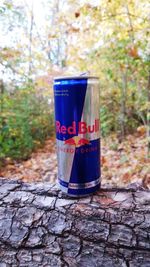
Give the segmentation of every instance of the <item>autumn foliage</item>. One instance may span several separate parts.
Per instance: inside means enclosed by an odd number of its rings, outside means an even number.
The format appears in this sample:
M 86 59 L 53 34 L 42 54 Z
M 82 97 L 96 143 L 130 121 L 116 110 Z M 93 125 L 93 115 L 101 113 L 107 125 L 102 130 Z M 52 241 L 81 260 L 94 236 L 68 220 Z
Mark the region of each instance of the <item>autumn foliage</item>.
M 59 0 L 53 1 L 48 0 L 38 1 L 34 4 L 30 1 L 3 0 L 0 5 L 0 21 L 2 25 L 2 38 L 3 42 L 0 46 L 0 71 L 1 75 L 0 96 L 0 159 L 8 157 L 17 158 L 27 158 L 35 148 L 41 145 L 47 137 L 51 135 L 54 130 L 52 120 L 53 116 L 52 101 L 53 103 L 52 80 L 53 76 L 62 75 L 78 75 L 85 72 L 91 75 L 97 75 L 100 79 L 100 103 L 101 133 L 103 137 L 107 137 L 114 132 L 121 143 L 125 137 L 137 131 L 141 132 L 144 128 L 145 134 L 150 132 L 150 118 L 149 114 L 150 106 L 150 75 L 149 68 L 150 50 L 148 42 L 149 26 L 149 6 L 146 0 L 140 1 L 136 0 L 128 1 L 113 1 L 107 0 L 97 1 L 69 0 L 63 1 Z M 76 140 L 71 140 L 72 144 L 76 145 Z

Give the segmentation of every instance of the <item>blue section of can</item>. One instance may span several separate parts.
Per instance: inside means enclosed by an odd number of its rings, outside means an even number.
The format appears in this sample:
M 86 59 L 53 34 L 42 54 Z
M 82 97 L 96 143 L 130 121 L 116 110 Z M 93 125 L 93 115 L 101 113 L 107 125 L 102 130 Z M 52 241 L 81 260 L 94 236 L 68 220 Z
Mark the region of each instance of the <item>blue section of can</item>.
M 70 183 L 77 183 L 77 184 L 90 182 L 99 178 L 100 176 L 100 139 L 95 140 L 89 142 L 91 143 L 81 146 L 77 148 L 76 149 L 75 153 L 74 158 L 71 175 L 70 179 Z
M 58 140 L 57 145 L 59 146 L 58 153 L 59 162 L 58 163 L 58 178 L 62 190 L 69 195 L 76 196 L 87 195 L 93 193 L 99 189 L 100 185 L 100 143 L 98 123 L 99 119 L 98 115 L 93 115 L 99 113 L 94 111 L 97 107 L 99 110 L 99 106 L 93 105 L 95 95 L 89 93 L 90 89 L 93 90 L 88 83 L 89 78 L 62 78 L 54 80 L 54 90 L 56 130 L 56 139 Z M 92 108 L 88 107 L 92 102 Z M 94 97 L 91 102 L 90 97 Z M 84 115 L 89 112 L 88 116 Z M 87 102 L 85 106 L 85 98 Z M 91 110 L 91 115 L 89 111 L 89 110 Z M 67 177 L 69 172 L 69 178 Z

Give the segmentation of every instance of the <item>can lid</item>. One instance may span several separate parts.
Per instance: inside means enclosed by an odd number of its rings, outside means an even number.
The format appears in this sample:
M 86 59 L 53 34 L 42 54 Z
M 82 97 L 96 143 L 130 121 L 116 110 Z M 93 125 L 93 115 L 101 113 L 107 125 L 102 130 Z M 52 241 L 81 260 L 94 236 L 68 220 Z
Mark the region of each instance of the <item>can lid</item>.
M 94 79 L 98 80 L 99 78 L 95 76 L 83 76 L 85 75 L 81 76 L 82 75 L 78 76 L 66 76 L 58 77 L 54 77 L 54 81 L 61 80 L 78 80 L 83 79 L 81 80 L 86 79 Z

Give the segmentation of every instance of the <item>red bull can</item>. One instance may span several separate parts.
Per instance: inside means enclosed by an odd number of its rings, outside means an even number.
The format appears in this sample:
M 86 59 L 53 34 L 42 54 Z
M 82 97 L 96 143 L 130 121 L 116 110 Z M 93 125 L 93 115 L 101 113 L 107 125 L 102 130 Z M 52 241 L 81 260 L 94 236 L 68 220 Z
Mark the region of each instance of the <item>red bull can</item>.
M 97 77 L 89 76 L 79 76 L 77 77 L 59 77 L 54 79 L 54 92 L 55 114 L 56 141 L 58 165 L 58 180 L 62 191 L 68 195 L 77 197 L 92 194 L 100 188 L 100 132 L 99 109 L 99 80 Z

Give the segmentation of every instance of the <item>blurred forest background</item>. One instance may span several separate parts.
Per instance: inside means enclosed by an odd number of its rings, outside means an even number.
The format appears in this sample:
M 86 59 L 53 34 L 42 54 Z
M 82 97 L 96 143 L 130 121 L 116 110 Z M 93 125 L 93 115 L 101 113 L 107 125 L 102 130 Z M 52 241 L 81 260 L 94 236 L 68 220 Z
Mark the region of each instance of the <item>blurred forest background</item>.
M 54 76 L 67 74 L 76 75 L 87 71 L 100 78 L 100 85 L 101 103 L 100 107 L 101 125 L 101 133 L 104 140 L 111 138 L 109 149 L 120 152 L 125 149 L 134 153 L 137 143 L 141 144 L 138 148 L 138 157 L 142 155 L 141 164 L 138 158 L 135 166 L 144 172 L 143 177 L 150 174 L 148 157 L 150 146 L 150 37 L 149 32 L 150 26 L 150 6 L 147 0 L 101 0 L 97 1 L 73 0 L 0 0 L 0 7 L 0 154 L 1 166 L 8 161 L 12 160 L 28 159 L 36 148 L 41 147 L 48 138 L 54 134 L 53 113 L 53 94 L 52 85 Z M 130 161 L 133 163 L 135 156 L 128 157 L 123 153 L 120 164 L 125 164 Z M 107 164 L 107 158 L 104 154 L 102 161 L 105 173 L 111 166 Z M 109 153 L 110 160 L 115 156 Z M 129 178 L 127 174 L 124 178 Z

